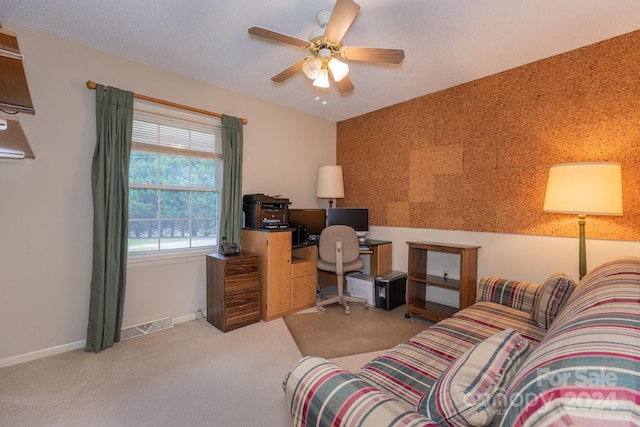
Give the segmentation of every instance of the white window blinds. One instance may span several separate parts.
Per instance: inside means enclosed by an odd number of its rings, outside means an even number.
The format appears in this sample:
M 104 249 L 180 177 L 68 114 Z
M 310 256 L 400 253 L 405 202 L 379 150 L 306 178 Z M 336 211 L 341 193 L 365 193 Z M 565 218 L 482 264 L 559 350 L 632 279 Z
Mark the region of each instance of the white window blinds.
M 181 155 L 214 158 L 221 158 L 220 126 L 212 123 L 206 124 L 179 118 L 170 117 L 146 111 L 134 110 L 132 138 L 133 145 L 132 149 Z

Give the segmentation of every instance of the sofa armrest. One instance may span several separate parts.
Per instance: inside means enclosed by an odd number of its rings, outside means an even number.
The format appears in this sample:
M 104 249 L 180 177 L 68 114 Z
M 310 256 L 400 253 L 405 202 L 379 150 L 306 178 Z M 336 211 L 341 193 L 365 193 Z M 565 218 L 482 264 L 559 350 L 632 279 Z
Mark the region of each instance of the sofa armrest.
M 400 401 L 374 387 L 369 383 L 355 375 L 320 357 L 305 357 L 298 362 L 286 376 L 283 383 L 286 401 L 290 408 L 295 426 L 354 426 L 358 425 L 377 426 L 413 426 L 434 427 L 438 425 Z
M 517 281 L 492 277 L 484 277 L 479 281 L 476 302 L 484 301 L 497 303 L 503 305 L 523 311 L 531 314 L 536 296 L 541 285 L 537 284 Z

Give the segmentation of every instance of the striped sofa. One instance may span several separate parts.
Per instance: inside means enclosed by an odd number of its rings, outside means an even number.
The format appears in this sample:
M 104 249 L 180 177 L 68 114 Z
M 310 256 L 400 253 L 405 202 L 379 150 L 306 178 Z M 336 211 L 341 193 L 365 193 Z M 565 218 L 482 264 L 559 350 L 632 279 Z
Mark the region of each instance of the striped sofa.
M 563 274 L 555 274 L 542 285 L 495 278 L 481 278 L 475 304 L 432 326 L 374 359 L 353 374 L 320 357 L 305 357 L 294 366 L 284 379 L 283 387 L 295 426 L 431 426 L 446 425 L 545 426 L 631 426 L 640 424 L 640 257 L 621 257 L 606 262 L 592 271 L 577 285 Z

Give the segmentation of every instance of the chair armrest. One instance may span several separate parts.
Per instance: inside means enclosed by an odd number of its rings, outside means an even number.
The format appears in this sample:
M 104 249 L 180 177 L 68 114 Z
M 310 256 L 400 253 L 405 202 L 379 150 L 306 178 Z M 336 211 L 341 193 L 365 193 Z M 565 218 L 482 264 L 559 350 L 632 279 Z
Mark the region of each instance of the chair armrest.
M 538 290 L 541 285 L 537 284 L 492 277 L 483 277 L 479 282 L 476 302 L 484 301 L 496 303 L 520 310 L 528 313 L 532 312 L 533 307 Z
M 320 357 L 305 357 L 298 362 L 286 376 L 283 383 L 286 401 L 290 408 L 295 426 L 354 426 L 358 425 L 377 426 L 406 426 L 437 427 L 437 424 L 388 394 L 381 391 L 357 376 Z

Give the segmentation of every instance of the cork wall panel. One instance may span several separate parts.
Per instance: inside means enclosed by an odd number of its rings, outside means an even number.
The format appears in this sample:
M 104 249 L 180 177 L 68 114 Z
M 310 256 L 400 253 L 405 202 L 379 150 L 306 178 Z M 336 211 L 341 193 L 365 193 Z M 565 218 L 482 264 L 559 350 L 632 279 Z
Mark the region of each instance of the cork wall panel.
M 620 217 L 591 216 L 587 217 L 587 237 L 593 238 L 640 241 L 640 30 L 625 35 L 409 101 L 337 123 L 337 163 L 344 166 L 345 198 L 337 202 L 338 206 L 370 207 L 372 225 L 559 236 L 577 236 L 577 216 L 544 213 L 542 209 L 549 167 L 556 163 L 599 161 L 614 161 L 622 164 L 624 214 Z

